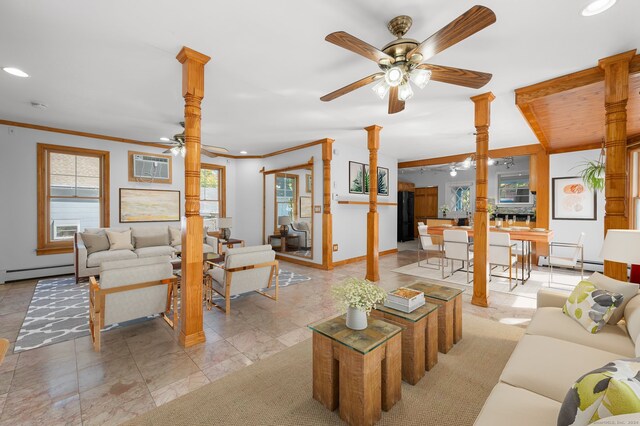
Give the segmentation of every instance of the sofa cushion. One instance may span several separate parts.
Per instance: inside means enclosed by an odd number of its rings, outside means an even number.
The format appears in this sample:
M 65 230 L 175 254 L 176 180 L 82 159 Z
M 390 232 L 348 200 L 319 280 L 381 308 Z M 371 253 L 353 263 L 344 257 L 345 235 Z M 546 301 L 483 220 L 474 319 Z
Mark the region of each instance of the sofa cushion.
M 147 247 L 139 248 L 134 251 L 138 258 L 145 258 L 159 256 L 171 256 L 176 251 L 170 245 L 164 245 L 166 246 L 161 246 Z
M 640 341 L 638 338 L 640 335 L 640 296 L 635 296 L 628 302 L 625 308 L 624 315 L 628 333 L 633 341 L 636 342 Z M 640 356 L 640 355 L 636 354 L 636 356 Z
M 591 333 L 596 333 L 602 329 L 614 312 L 616 308 L 621 305 L 623 298 L 621 294 L 611 292 L 597 288 L 594 284 L 588 281 L 581 281 L 572 292 L 568 298 L 563 308 L 563 312 L 570 317 L 574 319 L 583 327 Z
M 106 234 L 104 232 L 98 233 L 85 233 L 87 232 L 79 234 L 87 250 L 88 255 L 96 252 L 101 251 L 109 250 L 110 244 Z
M 161 235 L 165 235 L 168 241 L 169 236 L 168 231 L 168 225 L 156 225 L 154 226 L 139 226 L 131 228 L 133 237 L 146 236 Z
M 101 266 L 102 262 L 121 260 L 131 259 L 135 259 L 138 257 L 133 251 L 129 250 L 107 250 L 93 253 L 87 257 L 87 267 L 97 267 Z
M 617 307 L 608 322 L 610 324 L 616 324 L 623 318 L 624 310 L 629 300 L 638 294 L 638 285 L 624 281 L 620 281 L 603 275 L 598 272 L 597 271 L 586 280 L 595 284 L 597 288 L 621 294 L 623 295 L 623 299 L 621 305 Z
M 203 244 L 203 253 L 211 253 L 215 252 L 213 247 L 211 245 L 207 244 Z M 180 252 L 182 251 L 182 247 L 181 244 L 174 247 L 175 251 Z
M 637 376 L 640 371 L 640 360 L 636 359 L 617 360 L 607 364 L 580 377 L 567 393 L 559 414 L 557 425 L 562 426 L 587 425 L 594 421 L 613 416 L 640 412 L 640 381 Z
M 167 232 L 163 234 L 143 235 L 138 235 L 133 237 L 134 239 L 136 249 L 148 247 L 165 246 L 169 246 L 169 237 Z
M 134 247 L 131 243 L 131 230 L 126 231 L 122 232 L 114 232 L 107 230 L 106 233 L 109 240 L 110 246 L 110 250 L 133 250 Z
M 520 340 L 502 373 L 500 380 L 505 383 L 531 391 L 559 402 L 563 401 L 567 391 L 580 376 L 611 361 L 620 358 L 618 354 L 545 336 L 537 336 L 527 334 Z
M 170 245 L 175 247 L 181 244 L 181 231 L 179 228 L 169 227 L 169 229 Z
M 522 426 L 556 425 L 561 403 L 521 388 L 514 387 L 504 383 L 499 383 L 493 388 L 473 426 L 512 426 L 516 424 Z
M 537 309 L 526 331 L 526 334 L 547 336 L 604 350 L 616 353 L 625 357 L 635 357 L 635 347 L 623 324 L 615 325 L 605 325 L 601 331 L 595 335 L 587 332 L 575 321 L 562 313 L 561 308 L 547 307 Z

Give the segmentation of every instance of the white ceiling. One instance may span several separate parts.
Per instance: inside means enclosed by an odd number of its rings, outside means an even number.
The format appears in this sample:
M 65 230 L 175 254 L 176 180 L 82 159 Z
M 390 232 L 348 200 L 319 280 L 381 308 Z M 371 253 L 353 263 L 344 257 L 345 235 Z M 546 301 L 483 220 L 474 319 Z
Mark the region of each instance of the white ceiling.
M 638 47 L 640 43 L 640 0 L 623 0 L 604 14 L 589 18 L 579 16 L 585 0 L 486 0 L 482 2 L 497 14 L 497 23 L 431 59 L 433 63 L 494 73 L 493 81 L 479 91 L 433 82 L 408 101 L 404 112 L 389 117 L 386 101 L 380 101 L 368 87 L 328 103 L 320 102 L 319 97 L 378 70 L 374 63 L 323 40 L 328 33 L 342 29 L 379 48 L 393 38 L 386 29 L 386 21 L 399 14 L 412 15 L 415 24 L 406 36 L 423 40 L 474 5 L 477 1 L 459 0 L 347 0 L 247 0 L 243 1 L 171 0 L 58 0 L 2 0 L 0 7 L 0 67 L 17 66 L 32 75 L 24 80 L 0 72 L 0 118 L 149 141 L 177 133 L 182 112 L 181 68 L 175 57 L 183 44 L 213 57 L 206 67 L 206 93 L 203 108 L 203 143 L 227 146 L 233 154 L 243 150 L 259 154 L 326 137 L 365 146 L 366 135 L 362 128 L 372 124 L 383 125 L 381 153 L 403 160 L 447 155 L 474 150 L 473 105 L 468 97 L 490 90 L 495 94 L 490 141 L 491 148 L 537 143 L 535 138 L 515 106 L 513 89 L 596 65 L 597 59 Z M 44 111 L 29 106 L 33 100 L 50 106 Z

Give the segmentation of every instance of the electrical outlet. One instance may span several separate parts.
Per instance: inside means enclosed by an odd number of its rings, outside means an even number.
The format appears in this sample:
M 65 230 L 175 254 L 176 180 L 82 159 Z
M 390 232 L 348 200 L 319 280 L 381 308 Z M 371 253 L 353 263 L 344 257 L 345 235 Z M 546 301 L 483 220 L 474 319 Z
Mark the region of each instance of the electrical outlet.
M 336 252 L 338 251 L 338 244 L 334 244 L 333 247 L 333 251 Z

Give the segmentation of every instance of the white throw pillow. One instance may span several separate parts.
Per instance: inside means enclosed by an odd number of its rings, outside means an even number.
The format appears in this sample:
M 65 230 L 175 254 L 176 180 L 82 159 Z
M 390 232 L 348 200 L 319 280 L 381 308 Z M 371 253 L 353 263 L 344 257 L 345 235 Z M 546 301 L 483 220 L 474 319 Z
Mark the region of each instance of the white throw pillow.
M 170 241 L 170 245 L 174 247 L 178 245 L 181 245 L 181 230 L 177 228 L 169 227 Z
M 603 275 L 598 272 L 594 272 L 594 274 L 586 280 L 596 285 L 595 286 L 599 289 L 605 290 L 623 295 L 623 300 L 620 306 L 616 309 L 611 317 L 608 321 L 608 324 L 615 325 L 622 319 L 626 305 L 631 299 L 638 294 L 639 286 L 636 284 L 617 280 Z
M 134 248 L 131 242 L 131 230 L 126 231 L 122 232 L 114 232 L 107 230 L 106 232 L 110 245 L 110 250 L 133 250 Z

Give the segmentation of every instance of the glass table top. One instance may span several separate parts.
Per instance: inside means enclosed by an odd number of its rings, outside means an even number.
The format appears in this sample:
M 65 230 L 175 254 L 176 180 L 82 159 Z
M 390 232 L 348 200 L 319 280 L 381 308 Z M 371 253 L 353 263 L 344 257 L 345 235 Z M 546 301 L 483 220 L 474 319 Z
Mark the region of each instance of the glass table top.
M 402 331 L 402 327 L 397 326 L 385 321 L 368 317 L 368 327 L 363 330 L 352 330 L 346 326 L 346 316 L 342 315 L 329 320 L 309 325 L 310 329 L 321 334 L 358 352 L 365 354 L 373 350 L 394 336 Z
M 424 292 L 426 298 L 431 298 L 440 300 L 444 301 L 448 301 L 452 300 L 464 291 L 463 289 L 454 288 L 425 282 L 416 282 L 406 287 L 413 289 Z
M 417 322 L 432 312 L 438 309 L 439 305 L 427 302 L 424 305 L 416 309 L 410 313 L 403 312 L 383 305 L 377 305 L 376 310 L 392 315 L 411 322 Z

